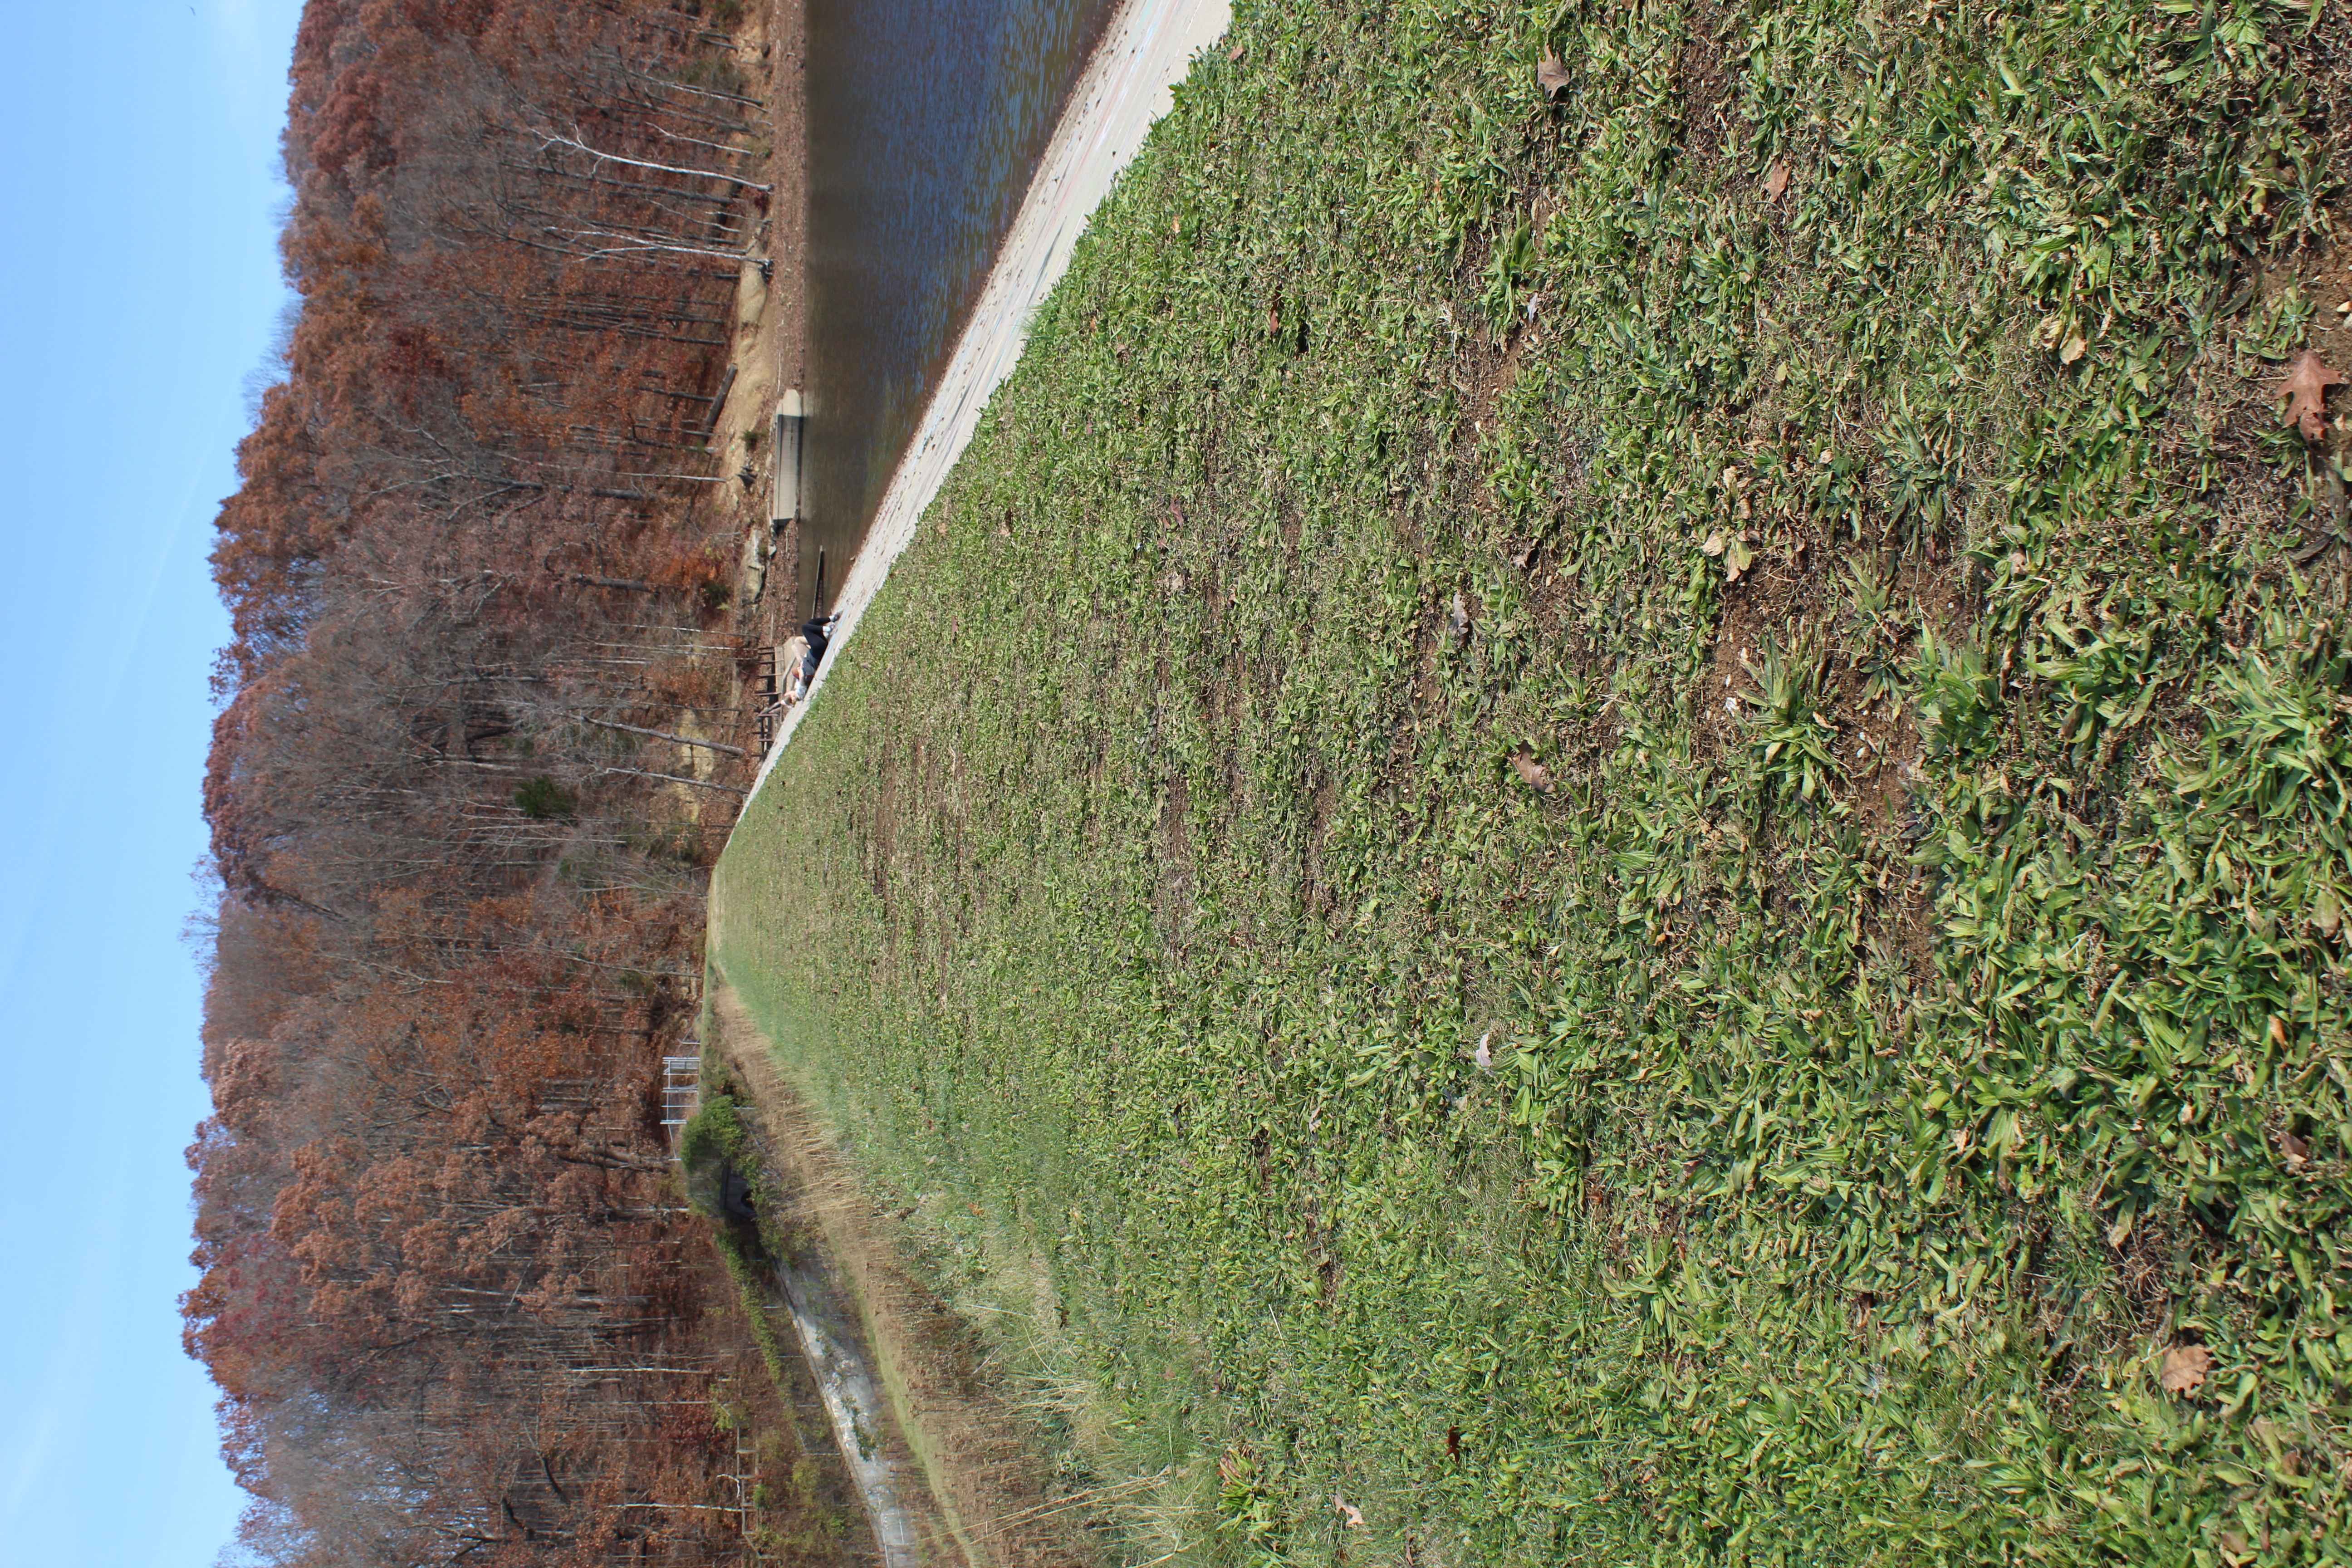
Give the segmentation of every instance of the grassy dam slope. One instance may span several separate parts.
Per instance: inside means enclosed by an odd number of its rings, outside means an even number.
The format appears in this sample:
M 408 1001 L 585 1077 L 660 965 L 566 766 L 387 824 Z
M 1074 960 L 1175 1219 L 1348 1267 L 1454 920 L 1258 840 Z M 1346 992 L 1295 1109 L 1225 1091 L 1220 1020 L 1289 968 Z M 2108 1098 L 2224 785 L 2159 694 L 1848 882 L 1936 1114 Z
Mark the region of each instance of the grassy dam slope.
M 1054 1449 L 1064 1492 L 1117 1500 L 1106 1561 L 1191 1563 L 2307 1563 L 2352 1562 L 2347 773 L 2352 770 L 2344 415 L 2352 389 L 2280 390 L 2302 353 L 2352 369 L 2341 203 L 2352 21 L 2343 4 L 1486 5 L 1337 0 L 1312 9 L 1245 4 L 1103 210 L 957 470 L 735 833 L 714 884 L 711 961 L 773 1041 L 778 1066 Z

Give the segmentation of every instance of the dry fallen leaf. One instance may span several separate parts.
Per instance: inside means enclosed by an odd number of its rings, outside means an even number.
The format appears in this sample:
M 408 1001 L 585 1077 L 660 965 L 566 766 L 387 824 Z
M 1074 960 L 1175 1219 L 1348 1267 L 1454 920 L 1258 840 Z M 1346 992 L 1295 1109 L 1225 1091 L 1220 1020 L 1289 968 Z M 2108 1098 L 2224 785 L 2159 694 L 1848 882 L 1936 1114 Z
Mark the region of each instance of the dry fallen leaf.
M 1361 1513 L 1358 1509 L 1348 1503 L 1340 1494 L 1335 1492 L 1333 1499 L 1336 1511 L 1344 1517 L 1349 1527 L 1360 1530 L 1368 1528 Z
M 2164 1356 L 2159 1384 L 2168 1392 L 2181 1394 L 2192 1392 L 2202 1384 L 2214 1363 L 2214 1356 L 2209 1348 L 2201 1344 L 2172 1346 Z
M 1451 634 L 1457 639 L 1465 638 L 1471 627 L 1472 619 L 1465 596 L 1457 588 L 1453 597 L 1449 612 L 1448 624 Z
M 1512 765 L 1522 780 L 1538 794 L 1547 797 L 1553 794 L 1555 787 L 1546 768 L 1535 760 L 1530 746 L 1524 742 L 1509 754 Z
M 2288 1045 L 2288 1034 L 2283 1020 L 2274 1015 L 2269 1017 L 2267 1033 L 2269 1040 L 2273 1045 L 2283 1047 Z
M 2315 351 L 2306 350 L 2292 363 L 2273 394 L 2290 398 L 2282 422 L 2297 425 L 2307 441 L 2321 440 L 2325 426 L 2325 396 L 2327 388 L 2347 384 L 2344 374 L 2326 366 Z
M 2309 1161 L 2310 1142 L 2289 1131 L 2281 1131 L 2280 1146 L 2287 1163 L 2291 1169 L 2300 1168 Z
M 1539 86 L 1548 100 L 1557 101 L 1559 94 L 1570 84 L 1571 77 L 1563 61 L 1555 54 L 1548 50 L 1538 65 L 1537 79 Z
M 1768 202 L 1778 200 L 1785 192 L 1790 181 L 1790 171 L 1784 160 L 1776 160 L 1770 166 L 1762 183 L 1762 187 Z
M 1244 58 L 1246 51 L 1246 44 L 1236 44 L 1229 52 L 1228 58 L 1233 61 L 1239 62 Z
M 1753 563 L 1754 555 L 1744 537 L 1736 537 L 1727 542 L 1723 552 L 1727 583 L 1736 583 Z
M 2082 357 L 2086 348 L 2085 340 L 2078 334 L 2068 337 L 2058 352 L 2062 363 L 2072 364 Z
M 2325 937 L 2334 937 L 2340 926 L 2343 916 L 2341 906 L 2332 892 L 2323 892 L 2315 901 L 2312 917 L 2313 922 Z
M 1490 1049 L 1492 1033 L 1490 1029 L 1478 1042 L 1474 1055 L 1476 1065 L 1482 1070 L 1490 1069 L 1492 1066 L 1492 1055 Z

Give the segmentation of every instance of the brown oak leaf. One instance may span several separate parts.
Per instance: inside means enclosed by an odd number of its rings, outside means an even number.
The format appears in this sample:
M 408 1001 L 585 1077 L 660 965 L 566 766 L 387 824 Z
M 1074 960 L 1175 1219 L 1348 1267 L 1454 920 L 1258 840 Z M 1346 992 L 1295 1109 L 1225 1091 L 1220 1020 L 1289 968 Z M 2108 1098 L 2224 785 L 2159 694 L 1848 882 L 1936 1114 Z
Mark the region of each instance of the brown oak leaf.
M 1538 85 L 1548 100 L 1557 101 L 1561 94 L 1570 84 L 1572 77 L 1561 58 L 1548 49 L 1538 65 L 1537 75 Z
M 2192 1392 L 2202 1384 L 2214 1363 L 2213 1353 L 2203 1344 L 2172 1346 L 2164 1356 L 2159 1384 L 2168 1392 L 2181 1394 Z
M 1745 531 L 1726 540 L 1720 552 L 1726 570 L 1727 583 L 1737 583 L 1753 563 L 1754 553 L 1748 541 L 1749 536 Z
M 1509 754 L 1511 764 L 1525 783 L 1540 795 L 1549 796 L 1554 793 L 1555 787 L 1546 768 L 1535 760 L 1530 746 L 1524 742 Z
M 1767 201 L 1777 201 L 1786 191 L 1790 179 L 1790 170 L 1784 160 L 1774 160 L 1761 184 Z
M 2282 421 L 2297 425 L 2306 440 L 2315 441 L 2321 439 L 2325 424 L 2325 396 L 2327 388 L 2347 384 L 2344 374 L 2326 365 L 2315 351 L 2306 350 L 2294 360 L 2274 391 L 2290 399 Z

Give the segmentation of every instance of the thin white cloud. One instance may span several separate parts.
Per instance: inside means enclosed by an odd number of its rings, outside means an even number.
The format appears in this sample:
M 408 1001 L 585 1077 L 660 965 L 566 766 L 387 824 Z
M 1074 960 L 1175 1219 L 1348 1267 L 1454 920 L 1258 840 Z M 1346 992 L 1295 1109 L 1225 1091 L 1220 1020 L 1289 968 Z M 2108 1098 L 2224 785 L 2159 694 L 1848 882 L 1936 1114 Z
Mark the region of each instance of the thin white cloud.
M 258 114 L 276 114 L 282 106 L 286 67 L 265 49 L 260 8 L 255 0 L 198 0 L 199 17 L 210 31 L 234 113 L 242 121 Z M 268 36 L 276 37 L 285 29 L 273 29 Z
M 24 1500 L 50 1468 L 60 1410 L 65 1397 L 63 1371 L 53 1375 L 47 1395 L 39 1403 L 37 1415 L 27 1430 L 10 1435 L 1 1464 L 8 1478 L 0 1487 L 0 1543 L 17 1542 L 26 1533 L 20 1527 Z M 10 1561 L 14 1561 L 14 1547 L 6 1547 Z
M 234 436 L 235 415 L 225 410 L 191 464 L 176 503 L 165 512 L 173 521 L 154 539 L 151 552 L 125 598 L 82 620 L 68 666 L 94 672 L 89 689 L 98 700 L 78 705 L 67 721 L 67 745 L 78 752 L 86 747 L 105 715 L 113 710 L 150 619 L 165 568 L 179 546 L 207 468 Z M 36 835 L 28 855 L 20 844 L 0 906 L 0 991 L 14 984 L 34 911 L 41 906 L 59 844 L 56 834 Z

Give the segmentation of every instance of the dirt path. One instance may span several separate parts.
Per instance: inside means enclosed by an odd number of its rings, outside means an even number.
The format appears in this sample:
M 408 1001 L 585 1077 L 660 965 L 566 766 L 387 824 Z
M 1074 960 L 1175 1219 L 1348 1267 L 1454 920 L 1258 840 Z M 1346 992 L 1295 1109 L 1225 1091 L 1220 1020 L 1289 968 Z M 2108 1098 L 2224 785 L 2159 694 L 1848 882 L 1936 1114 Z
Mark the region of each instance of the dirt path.
M 845 655 L 856 626 L 971 436 L 987 400 L 1020 358 L 1030 319 L 1060 278 L 1087 221 L 1156 120 L 1172 105 L 1171 86 L 1184 77 L 1194 55 L 1223 35 L 1231 16 L 1230 0 L 1127 0 L 1113 18 L 1075 89 L 940 382 L 885 493 L 863 547 L 833 602 L 842 619 L 815 684 Z M 782 723 L 753 785 L 754 795 L 810 704 L 802 703 Z
M 785 1213 L 770 1216 L 796 1242 L 788 1268 L 801 1281 L 817 1278 L 848 1310 L 835 1339 L 858 1341 L 882 1394 L 877 1448 L 890 1462 L 897 1495 L 921 1564 L 976 1568 L 1081 1568 L 1096 1560 L 1084 1528 L 1091 1514 L 1082 1500 L 1052 1497 L 1036 1430 L 984 1373 L 982 1348 L 960 1319 L 916 1281 L 902 1258 L 898 1221 L 866 1197 L 808 1108 L 777 1073 L 768 1042 L 737 994 L 714 970 L 709 985 L 718 1049 L 757 1099 L 764 1150 L 787 1193 Z

